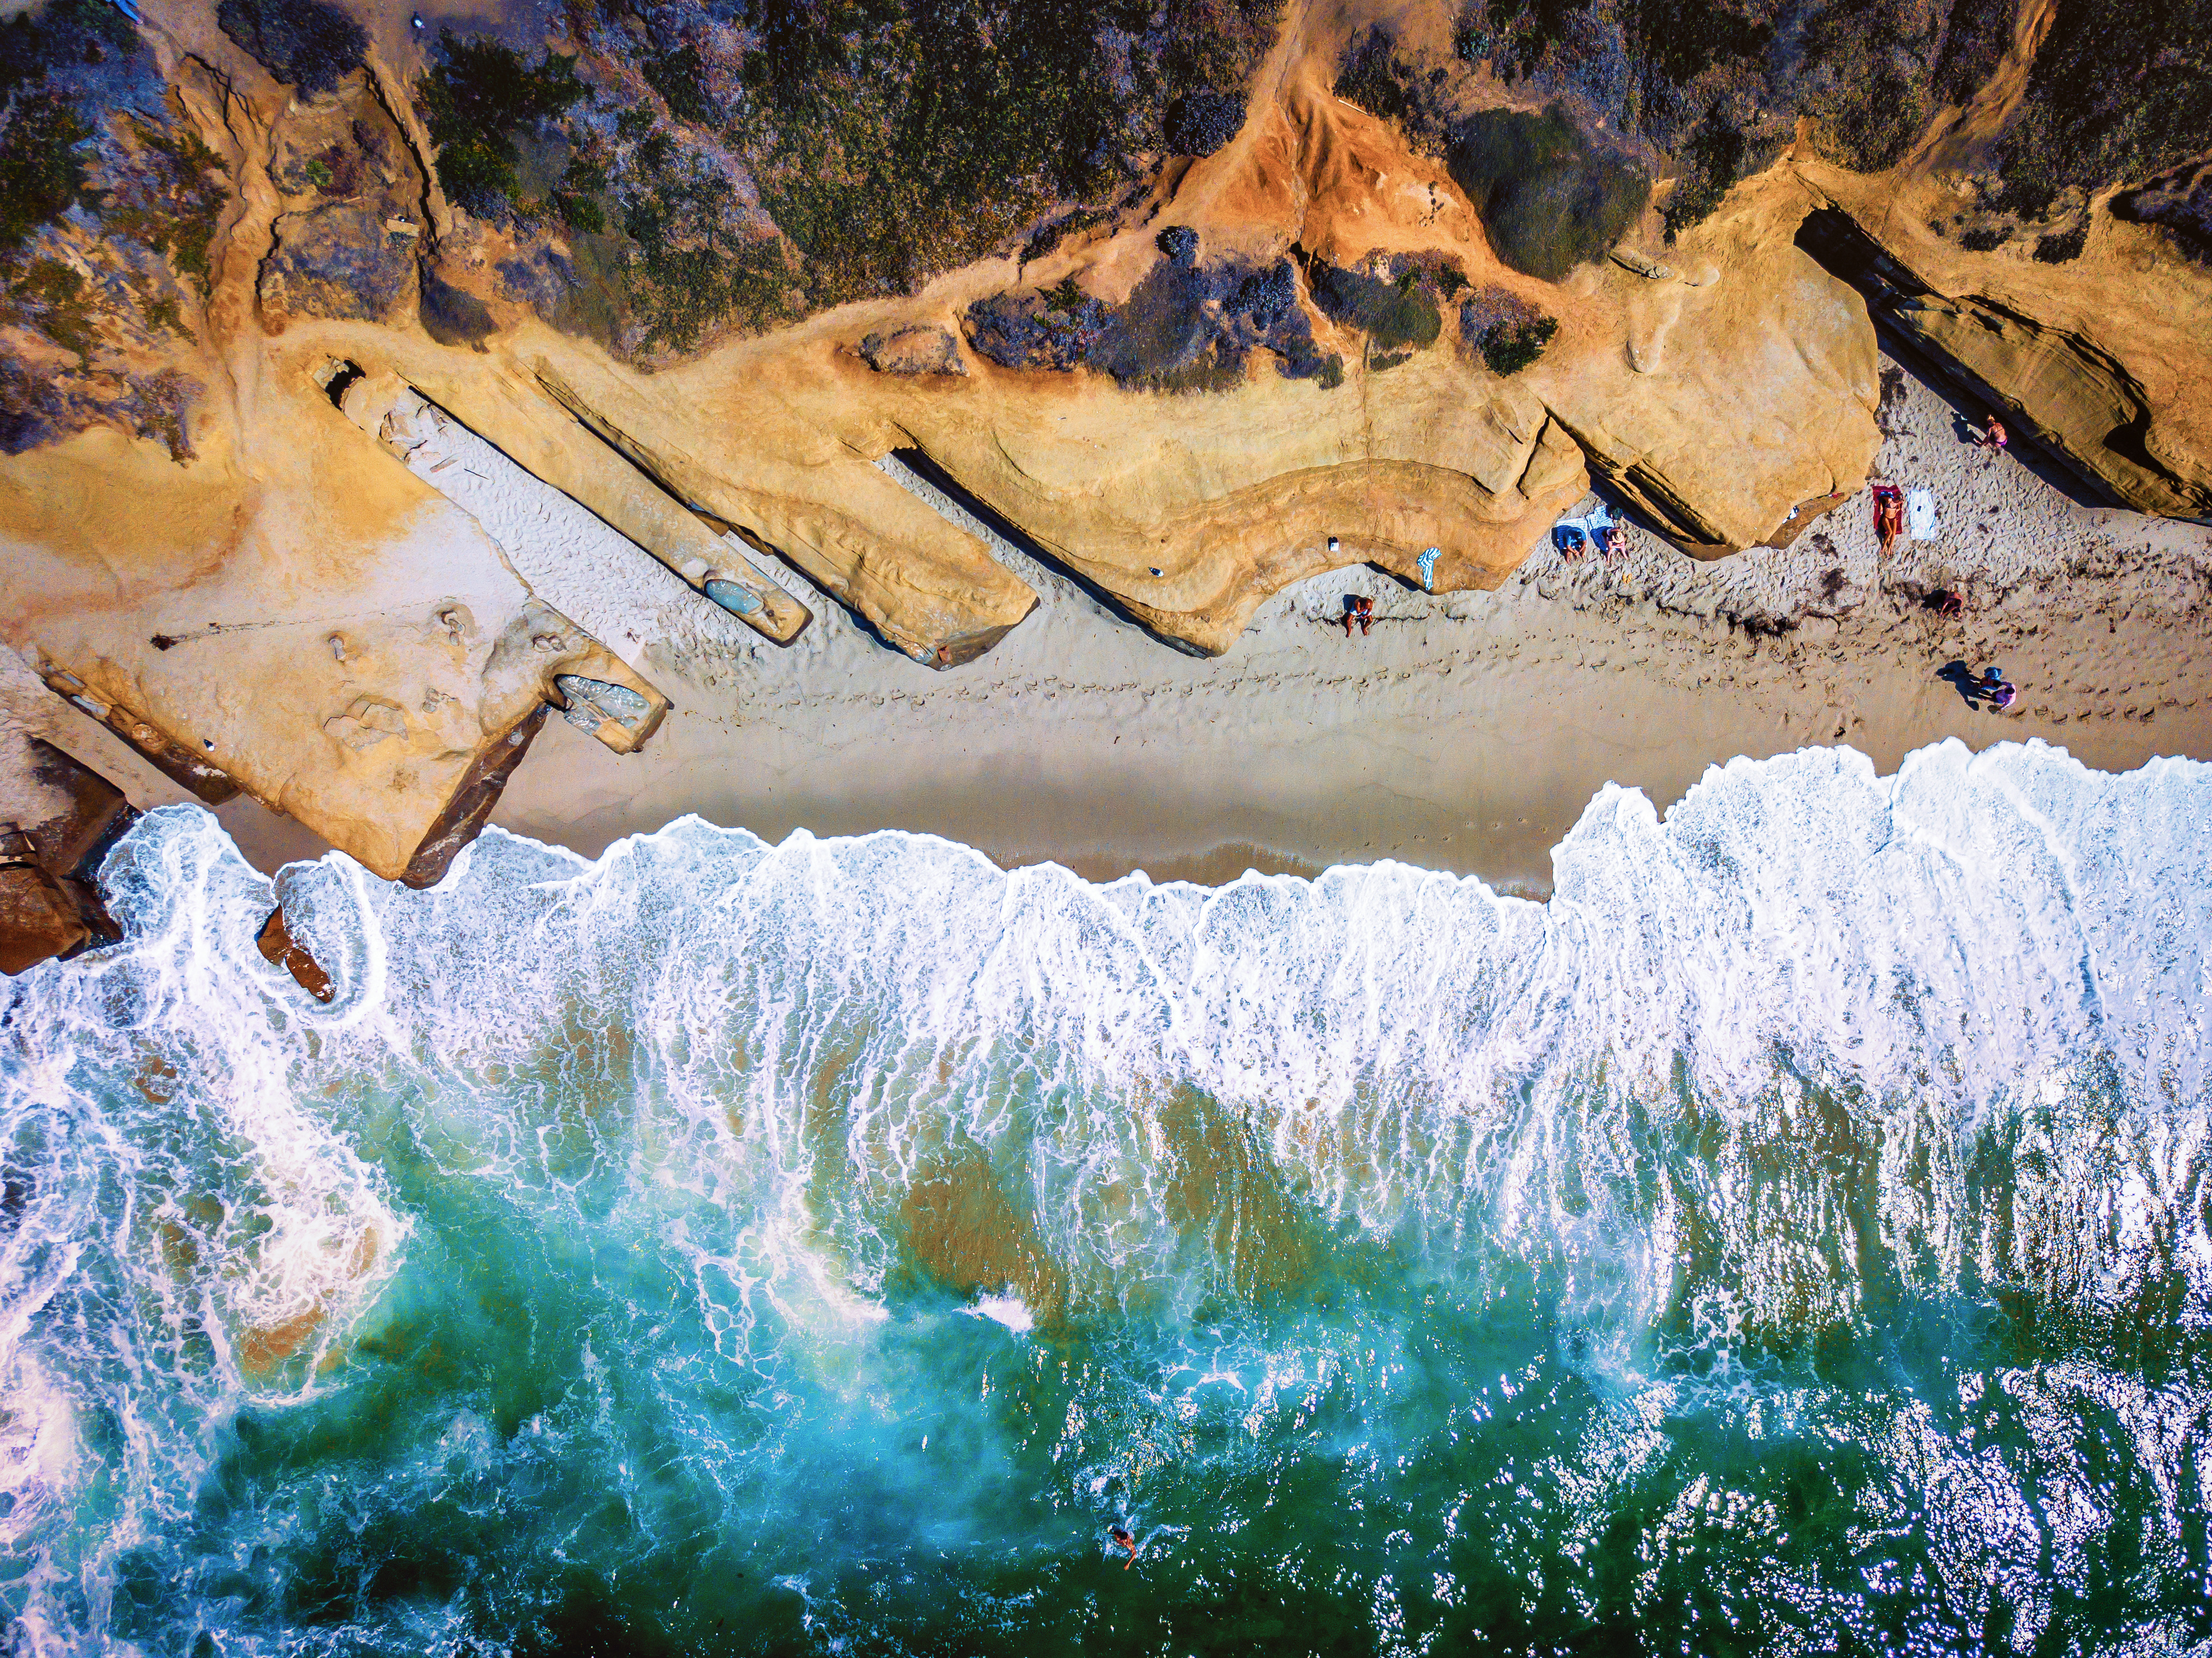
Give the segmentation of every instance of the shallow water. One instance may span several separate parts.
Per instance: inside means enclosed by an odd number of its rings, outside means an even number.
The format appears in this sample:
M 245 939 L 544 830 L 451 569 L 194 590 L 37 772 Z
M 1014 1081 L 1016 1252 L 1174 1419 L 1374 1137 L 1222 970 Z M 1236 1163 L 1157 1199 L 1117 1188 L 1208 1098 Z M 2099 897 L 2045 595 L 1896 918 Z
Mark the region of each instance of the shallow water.
M 999 870 L 953 844 L 896 835 L 777 847 L 687 820 L 592 863 L 493 832 L 430 894 L 388 888 L 336 859 L 287 870 L 273 895 L 338 988 L 321 1008 L 252 947 L 273 896 L 203 813 L 155 813 L 105 872 L 126 944 L 14 981 L 0 1019 L 0 1601 L 25 1651 L 694 1653 L 2171 1651 L 2208 1641 L 2206 962 L 2212 931 L 2212 769 L 2178 761 L 2112 778 L 2045 749 L 1943 747 L 1880 780 L 1856 755 L 1825 750 L 1712 774 L 1660 825 L 1639 795 L 1607 791 L 1563 847 L 1549 905 L 1395 865 L 1204 889 Z

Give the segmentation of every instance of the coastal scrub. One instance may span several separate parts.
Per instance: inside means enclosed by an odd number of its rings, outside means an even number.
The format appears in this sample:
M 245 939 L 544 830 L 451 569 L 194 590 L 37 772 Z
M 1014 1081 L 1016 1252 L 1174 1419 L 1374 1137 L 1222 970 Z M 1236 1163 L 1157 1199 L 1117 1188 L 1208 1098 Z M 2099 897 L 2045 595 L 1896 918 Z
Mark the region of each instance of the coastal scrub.
M 1577 130 L 1561 105 L 1554 101 L 1540 115 L 1510 110 L 1482 111 L 1457 126 L 1447 150 L 1447 165 L 1455 181 L 1478 209 L 1494 248 L 1504 263 L 1524 274 L 1556 282 L 1578 264 L 1600 258 L 1632 228 L 1650 198 L 1652 179 L 1641 165 L 1623 154 L 1596 147 Z
M 1535 363 L 1559 330 L 1558 320 L 1504 288 L 1490 288 L 1462 302 L 1459 313 L 1462 341 L 1466 348 L 1482 361 L 1490 372 L 1501 377 L 1512 375 Z

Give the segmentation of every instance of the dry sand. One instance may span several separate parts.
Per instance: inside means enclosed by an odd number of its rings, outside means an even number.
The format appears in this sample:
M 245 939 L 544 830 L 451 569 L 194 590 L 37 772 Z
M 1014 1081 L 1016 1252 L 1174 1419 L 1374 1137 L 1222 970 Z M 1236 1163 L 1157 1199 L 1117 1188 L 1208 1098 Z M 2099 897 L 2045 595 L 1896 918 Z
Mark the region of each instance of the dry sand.
M 1890 771 L 1909 750 L 1954 735 L 1973 746 L 2039 737 L 2102 768 L 2124 770 L 2161 753 L 2212 758 L 2212 529 L 2078 505 L 2021 459 L 1992 460 L 1962 441 L 1960 410 L 1887 361 L 1881 477 L 1936 492 L 1941 533 L 1881 564 L 1863 491 L 1787 548 L 1699 564 L 1638 531 L 1613 565 L 1540 551 L 1496 592 L 1432 597 L 1360 568 L 1286 588 L 1224 658 L 1204 661 L 1171 651 L 1011 546 L 996 550 L 1042 597 L 1039 610 L 979 661 L 939 673 L 884 647 L 795 574 L 776 571 L 818 620 L 788 649 L 746 634 L 723 650 L 647 644 L 639 664 L 677 703 L 644 754 L 619 757 L 562 723 L 550 722 L 493 821 L 587 853 L 690 811 L 776 840 L 799 826 L 826 835 L 895 827 L 957 838 L 1007 864 L 1054 859 L 1097 879 L 1143 867 L 1158 878 L 1231 879 L 1247 867 L 1286 871 L 1386 858 L 1471 873 L 1535 895 L 1549 890 L 1552 849 L 1606 781 L 1639 786 L 1663 808 L 1716 763 L 1846 743 Z M 220 816 L 264 867 L 319 849 L 311 835 L 242 800 Z M 2001 664 L 2023 692 L 2009 714 L 1973 711 L 1936 672 L 1949 659 Z M 1334 621 L 1349 592 L 1376 598 L 1373 634 L 1347 640 Z M 1923 601 L 1935 587 L 1964 589 L 1966 613 L 1946 622 Z M 112 738 L 93 759 L 139 798 L 145 768 L 112 763 Z M 670 579 L 653 565 L 635 588 L 641 603 Z

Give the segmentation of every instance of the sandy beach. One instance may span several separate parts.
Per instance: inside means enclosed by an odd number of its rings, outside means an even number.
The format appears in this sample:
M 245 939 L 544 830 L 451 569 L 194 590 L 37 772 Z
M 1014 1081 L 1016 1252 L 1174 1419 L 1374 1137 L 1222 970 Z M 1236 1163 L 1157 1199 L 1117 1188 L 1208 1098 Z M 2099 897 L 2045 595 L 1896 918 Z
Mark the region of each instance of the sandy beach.
M 1052 859 L 1098 879 L 1143 867 L 1156 878 L 1224 881 L 1246 869 L 1298 870 L 1387 858 L 1469 873 L 1533 893 L 1549 890 L 1551 849 L 1607 781 L 1639 786 L 1665 807 L 1714 764 L 1834 743 L 1856 747 L 1888 771 L 1911 750 L 1954 736 L 1972 746 L 2040 738 L 2103 769 L 2129 769 L 2159 754 L 2212 756 L 2212 530 L 2079 505 L 2021 459 L 1992 459 L 1961 439 L 1959 407 L 1887 361 L 1880 476 L 1936 491 L 1940 536 L 1881 559 L 1863 491 L 1785 549 L 1700 564 L 1638 531 L 1614 565 L 1540 550 L 1498 592 L 1433 598 L 1362 568 L 1285 589 L 1224 658 L 1204 661 L 1172 652 L 1003 542 L 997 552 L 1043 596 L 1040 610 L 981 660 L 938 674 L 885 649 L 787 572 L 819 619 L 790 649 L 749 641 L 726 668 L 655 665 L 678 710 L 644 755 L 619 758 L 563 725 L 550 725 L 494 821 L 586 852 L 688 811 L 776 840 L 799 827 L 828 835 L 896 827 L 960 839 L 1008 865 Z M 1950 659 L 1999 664 L 2024 689 L 2009 714 L 1973 710 L 1936 671 Z M 1372 634 L 1347 640 L 1335 620 L 1349 592 L 1375 598 Z M 1924 602 L 1939 587 L 1964 591 L 1966 613 L 1946 621 Z
M 507 790 L 495 823 L 587 853 L 689 812 L 780 840 L 797 828 L 833 835 L 896 827 L 964 841 L 1007 865 L 1053 859 L 1096 879 L 1128 872 L 1202 881 L 1386 859 L 1469 873 L 1531 895 L 1549 890 L 1552 848 L 1607 781 L 1640 787 L 1664 809 L 1712 765 L 1818 744 L 1848 744 L 1889 771 L 1909 750 L 1952 737 L 1974 746 L 2039 738 L 2102 769 L 2129 769 L 2157 755 L 2212 756 L 2212 529 L 2078 504 L 2028 459 L 1993 459 L 1963 440 L 1963 410 L 1887 360 L 1879 477 L 1935 491 L 1940 532 L 1881 560 L 1863 490 L 1790 545 L 1701 564 L 1636 530 L 1613 564 L 1540 550 L 1497 592 L 1432 597 L 1358 567 L 1285 589 L 1225 657 L 1202 660 L 1170 650 L 1002 540 L 995 551 L 1042 596 L 1040 609 L 979 661 L 938 673 L 888 649 L 792 571 L 770 568 L 817 616 L 795 645 L 781 649 L 736 627 L 643 558 L 629 600 L 645 667 L 677 708 L 643 754 L 621 757 L 556 720 Z M 182 794 L 33 684 L 11 717 L 47 730 L 148 803 Z M 218 814 L 250 857 L 266 869 L 324 849 L 304 829 L 242 799 Z M 1972 709 L 1936 672 L 1949 660 L 1999 664 L 2023 689 L 2008 715 Z M 1347 639 L 1335 620 L 1351 592 L 1375 598 L 1372 634 Z M 623 607 L 601 570 L 590 599 L 599 628 Z M 1949 587 L 1966 595 L 1963 616 L 1938 617 L 1926 595 Z

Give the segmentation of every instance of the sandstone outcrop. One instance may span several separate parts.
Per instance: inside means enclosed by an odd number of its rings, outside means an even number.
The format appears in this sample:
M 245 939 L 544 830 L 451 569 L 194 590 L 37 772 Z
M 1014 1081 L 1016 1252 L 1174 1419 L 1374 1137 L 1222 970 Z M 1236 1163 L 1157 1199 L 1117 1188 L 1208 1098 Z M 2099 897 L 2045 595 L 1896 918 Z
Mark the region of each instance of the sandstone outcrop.
M 0 797 L 14 820 L 0 825 L 0 973 L 15 974 L 50 957 L 66 955 L 118 935 L 100 900 L 94 878 L 108 847 L 137 817 L 118 788 L 47 743 L 12 730 L 0 733 Z
M 1934 179 L 1892 179 L 1887 189 L 1813 159 L 1792 166 L 1818 216 L 1806 228 L 1805 240 L 1855 278 L 1879 319 L 2116 503 L 2162 516 L 2212 517 L 2212 280 L 2161 246 L 2161 231 L 2116 218 L 2104 203 L 2073 258 L 2039 262 L 2027 248 L 1972 252 L 1933 233 L 1954 194 Z
M 305 374 L 270 390 L 287 437 L 258 446 L 250 467 L 220 428 L 207 428 L 204 460 L 179 479 L 163 453 L 99 428 L 20 459 L 10 471 L 5 533 L 14 577 L 9 621 L 49 683 L 206 799 L 243 789 L 274 809 L 298 817 L 383 876 L 434 881 L 460 843 L 449 831 L 489 813 L 484 786 L 519 759 L 563 673 L 620 684 L 659 705 L 665 698 L 613 655 L 530 593 L 481 529 L 356 432 Z M 97 498 L 112 507 L 89 521 L 83 503 Z

